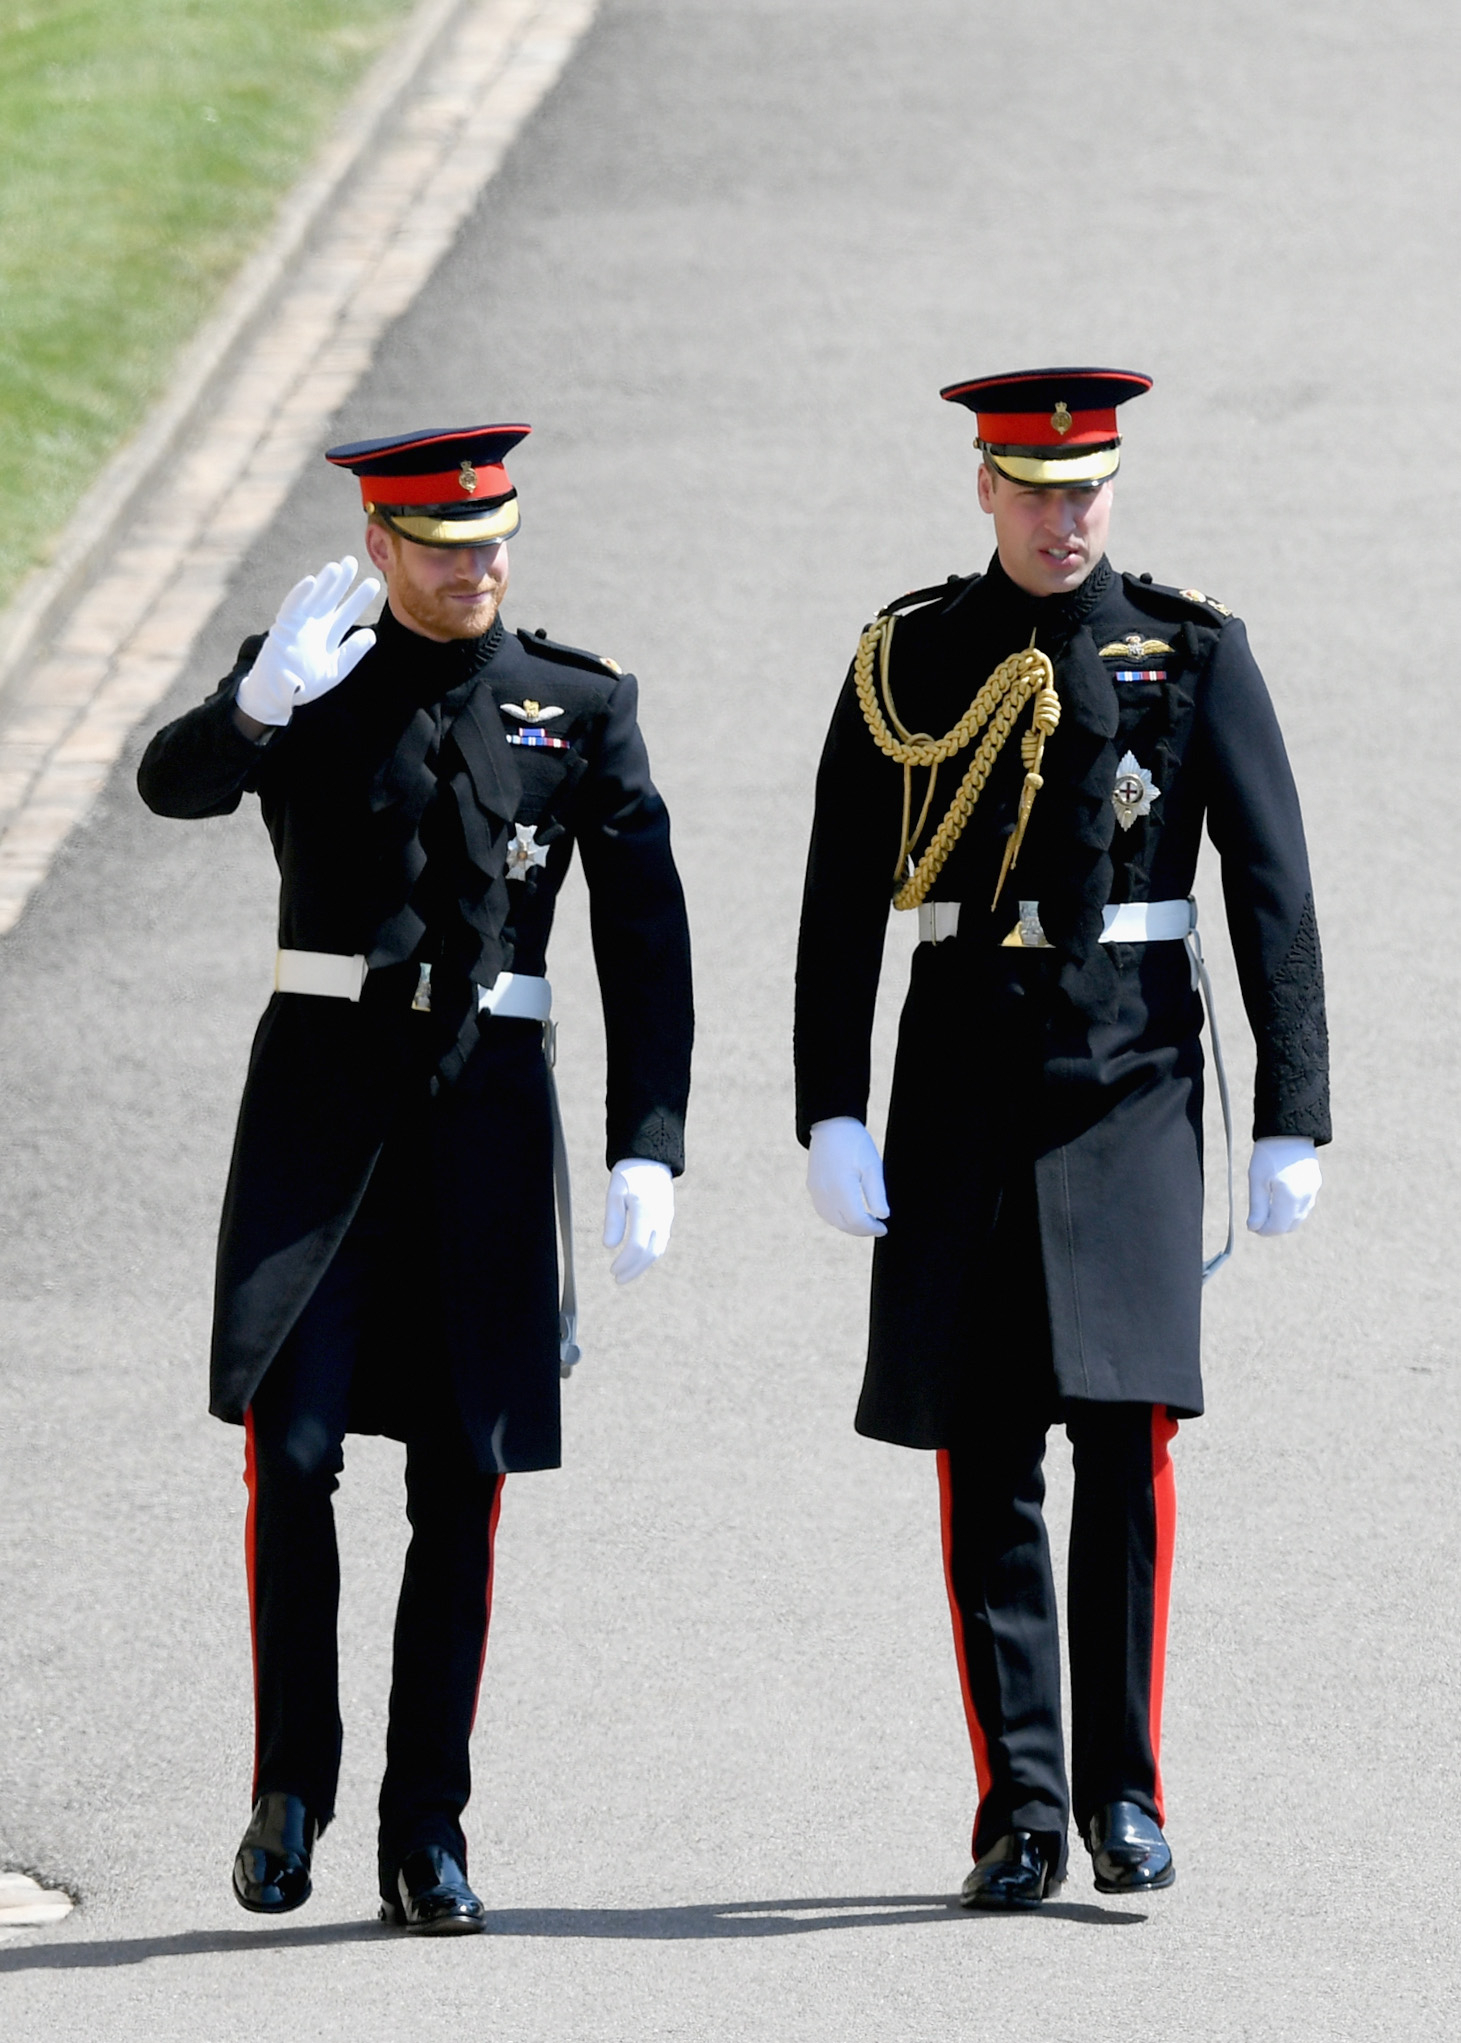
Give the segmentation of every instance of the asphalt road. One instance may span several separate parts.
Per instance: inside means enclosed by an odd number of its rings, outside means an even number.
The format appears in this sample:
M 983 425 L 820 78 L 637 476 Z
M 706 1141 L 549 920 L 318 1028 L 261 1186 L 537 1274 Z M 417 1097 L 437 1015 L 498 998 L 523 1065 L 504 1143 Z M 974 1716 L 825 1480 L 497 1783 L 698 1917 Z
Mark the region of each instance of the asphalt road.
M 633 665 L 691 896 L 703 1020 L 689 1174 L 668 1262 L 620 1296 L 592 1242 L 600 1191 L 599 1038 L 580 902 L 565 910 L 553 960 L 585 1262 L 587 1362 L 567 1390 L 567 1468 L 509 1483 L 470 1834 L 493 1935 L 440 1947 L 373 1930 L 373 1811 L 401 1530 L 398 1449 L 358 1442 L 342 1488 L 346 1777 L 309 1910 L 274 1927 L 239 1914 L 226 1875 L 246 1807 L 250 1730 L 239 1435 L 205 1417 L 204 1359 L 213 1230 L 244 1057 L 271 968 L 273 873 L 256 815 L 190 827 L 147 816 L 132 787 L 136 749 L 3 948 L 0 1179 L 0 1858 L 73 1884 L 83 1905 L 64 1925 L 0 1942 L 0 2032 L 7 2038 L 437 2037 L 929 2039 L 1014 2031 L 1063 2039 L 1365 2039 L 1444 2034 L 1457 2017 L 1457 1364 L 1451 1263 L 1458 1211 L 1455 538 L 1457 35 L 1451 7 L 1130 0 L 1053 12 L 971 0 L 608 0 L 573 64 L 335 427 L 339 438 L 481 415 L 532 419 L 510 616 Z M 867 1253 L 811 1216 L 790 1126 L 788 1027 L 794 920 L 816 747 L 857 630 L 880 601 L 985 558 L 966 416 L 937 402 L 943 381 L 1048 359 L 1146 367 L 1157 388 L 1128 414 L 1116 562 L 1215 593 L 1243 614 L 1278 701 L 1306 799 L 1330 976 L 1338 1135 L 1318 1216 L 1296 1241 L 1247 1241 L 1209 1295 L 1208 1414 L 1177 1443 L 1181 1523 L 1164 1757 L 1179 1886 L 1141 1905 L 1102 1900 L 1078 1877 L 1037 1918 L 969 1919 L 954 1908 L 974 1798 L 940 1578 L 932 1462 L 854 1437 Z M 349 490 L 321 463 L 247 562 L 168 714 L 201 695 L 299 572 L 356 540 Z M 1224 1012 L 1242 1094 L 1241 1014 L 1229 985 Z M 889 946 L 889 1018 L 909 932 Z

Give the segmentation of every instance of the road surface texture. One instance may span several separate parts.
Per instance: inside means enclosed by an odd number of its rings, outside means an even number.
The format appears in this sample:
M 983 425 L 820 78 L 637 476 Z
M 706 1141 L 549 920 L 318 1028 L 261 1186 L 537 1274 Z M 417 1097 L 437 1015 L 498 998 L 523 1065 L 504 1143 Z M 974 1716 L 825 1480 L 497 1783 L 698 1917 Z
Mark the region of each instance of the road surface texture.
M 308 1910 L 277 1924 L 243 1917 L 226 1878 L 246 1809 L 250 1737 L 239 1436 L 204 1414 L 212 1238 L 247 1045 L 271 977 L 273 871 L 256 812 L 198 827 L 150 818 L 131 779 L 143 731 L 5 945 L 0 1223 L 5 1328 L 0 1447 L 0 1858 L 77 1890 L 72 1917 L 0 1942 L 0 2034 L 30 2039 L 451 2038 L 937 2043 L 956 2036 L 1370 2040 L 1453 2033 L 1457 2015 L 1457 1357 L 1453 1318 L 1461 907 L 1455 702 L 1457 31 L 1450 7 L 1132 0 L 1053 11 L 968 0 L 607 0 L 573 62 L 334 425 L 335 438 L 479 418 L 531 419 L 510 617 L 632 664 L 677 833 L 698 944 L 701 1049 L 680 1221 L 667 1263 L 621 1296 L 599 1252 L 601 1051 L 580 900 L 565 912 L 553 962 L 584 1263 L 586 1361 L 568 1389 L 566 1470 L 508 1482 L 469 1834 L 492 1934 L 443 1946 L 374 1929 L 373 1816 L 402 1529 L 398 1448 L 357 1442 L 341 1490 L 346 1775 Z M 1306 800 L 1329 966 L 1338 1136 L 1319 1213 L 1298 1240 L 1248 1240 L 1208 1295 L 1208 1414 L 1177 1443 L 1181 1522 L 1163 1760 L 1180 1883 L 1143 1904 L 1096 1897 L 1081 1854 L 1063 1898 L 1026 1919 L 960 1913 L 973 1789 L 941 1580 L 933 1461 L 853 1436 L 868 1252 L 814 1220 L 791 1130 L 788 1039 L 795 916 L 817 745 L 858 629 L 882 600 L 986 558 L 966 415 L 938 403 L 942 381 L 1039 362 L 1086 360 L 1151 370 L 1156 392 L 1130 410 L 1113 550 L 1119 564 L 1212 592 L 1241 612 L 1275 691 Z M 200 696 L 298 573 L 358 541 L 351 491 L 322 464 L 307 471 L 204 632 L 168 715 Z M 1248 1084 L 1240 1013 L 1225 969 L 1218 984 L 1240 1102 Z M 890 941 L 883 1079 L 908 929 Z

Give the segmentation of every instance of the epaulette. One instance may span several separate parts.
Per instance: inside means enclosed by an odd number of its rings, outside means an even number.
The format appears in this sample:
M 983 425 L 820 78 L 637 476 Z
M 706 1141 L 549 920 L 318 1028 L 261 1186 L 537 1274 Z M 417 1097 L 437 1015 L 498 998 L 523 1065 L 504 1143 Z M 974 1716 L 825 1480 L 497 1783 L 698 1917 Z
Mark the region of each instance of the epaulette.
M 893 615 L 911 606 L 948 598 L 956 592 L 971 586 L 982 578 L 980 573 L 965 576 L 951 575 L 943 583 L 907 593 L 881 609 L 878 616 Z
M 622 666 L 611 658 L 551 640 L 547 635 L 545 628 L 540 627 L 535 630 L 519 629 L 517 635 L 528 651 L 561 664 L 574 665 L 617 676 L 623 672 Z
M 1148 573 L 1136 574 L 1123 572 L 1122 581 L 1145 597 L 1157 596 L 1188 609 L 1197 609 L 1202 621 L 1224 623 L 1234 615 L 1230 607 L 1196 589 L 1156 584 Z

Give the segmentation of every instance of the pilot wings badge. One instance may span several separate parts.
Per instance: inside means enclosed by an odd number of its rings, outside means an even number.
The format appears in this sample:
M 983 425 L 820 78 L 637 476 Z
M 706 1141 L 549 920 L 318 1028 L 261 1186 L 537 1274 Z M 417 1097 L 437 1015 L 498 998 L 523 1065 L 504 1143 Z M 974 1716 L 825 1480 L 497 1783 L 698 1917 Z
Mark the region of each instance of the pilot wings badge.
M 1137 820 L 1150 814 L 1153 801 L 1162 793 L 1148 770 L 1140 766 L 1134 754 L 1128 750 L 1119 763 L 1112 798 L 1118 821 L 1123 830 L 1129 830 Z

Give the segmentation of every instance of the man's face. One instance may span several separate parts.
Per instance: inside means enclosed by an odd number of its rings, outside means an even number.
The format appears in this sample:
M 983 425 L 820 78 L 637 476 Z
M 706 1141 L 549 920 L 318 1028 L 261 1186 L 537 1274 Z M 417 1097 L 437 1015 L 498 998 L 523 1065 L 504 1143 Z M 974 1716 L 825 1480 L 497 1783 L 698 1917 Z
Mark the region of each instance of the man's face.
M 1041 597 L 1069 592 L 1081 585 L 1105 551 L 1113 500 L 1112 482 L 1067 488 L 1031 488 L 994 473 L 982 462 L 978 474 L 979 503 L 994 519 L 998 556 L 1007 575 L 1026 592 Z
M 437 643 L 479 637 L 492 626 L 507 586 L 509 573 L 508 550 L 504 542 L 462 547 L 431 547 L 411 541 L 374 523 L 366 530 L 366 547 L 372 562 L 383 576 L 391 609 L 402 624 Z

